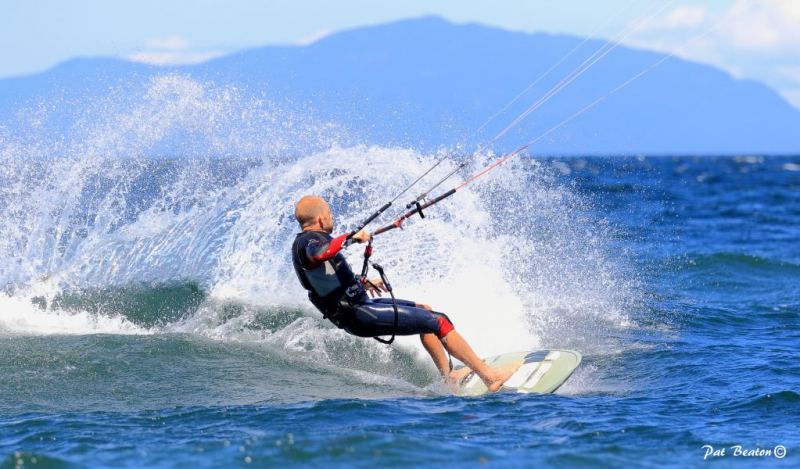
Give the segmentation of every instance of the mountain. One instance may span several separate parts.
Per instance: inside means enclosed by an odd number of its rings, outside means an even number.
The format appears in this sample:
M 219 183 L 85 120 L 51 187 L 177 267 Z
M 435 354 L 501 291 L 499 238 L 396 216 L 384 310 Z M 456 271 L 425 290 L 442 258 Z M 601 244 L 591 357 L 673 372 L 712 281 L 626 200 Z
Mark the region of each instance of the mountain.
M 478 138 L 470 138 L 478 127 L 582 42 L 582 38 L 563 35 L 517 33 L 475 24 L 457 25 L 432 16 L 340 32 L 305 46 L 271 46 L 240 52 L 197 65 L 163 68 L 104 58 L 74 59 L 38 75 L 0 80 L 0 126 L 22 132 L 17 116 L 35 104 L 58 102 L 51 125 L 54 132 L 67 131 L 73 121 L 86 113 L 81 104 L 98 97 L 140 87 L 155 75 L 175 72 L 222 85 L 232 85 L 246 93 L 309 106 L 317 119 L 346 126 L 363 143 L 409 146 L 425 150 L 465 143 L 472 145 L 489 139 L 604 44 L 590 39 L 505 113 L 497 117 Z M 800 112 L 763 84 L 737 79 L 714 67 L 669 57 L 664 62 L 578 118 L 541 140 L 531 151 L 537 154 L 639 154 L 800 153 Z M 663 58 L 663 54 L 619 46 L 493 146 L 498 151 L 508 150 L 537 137 L 567 117 Z

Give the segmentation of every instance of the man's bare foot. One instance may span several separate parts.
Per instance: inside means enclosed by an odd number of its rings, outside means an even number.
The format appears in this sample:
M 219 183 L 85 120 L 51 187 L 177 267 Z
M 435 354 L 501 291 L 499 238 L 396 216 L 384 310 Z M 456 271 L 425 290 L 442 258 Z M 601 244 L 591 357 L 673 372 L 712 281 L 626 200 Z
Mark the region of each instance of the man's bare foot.
M 469 374 L 470 374 L 472 370 L 466 366 L 455 370 L 451 371 L 446 379 L 449 383 L 453 384 L 457 384 Z
M 492 369 L 492 373 L 489 380 L 483 380 L 490 392 L 498 392 L 502 386 L 517 370 L 521 365 L 518 363 L 513 363 L 504 366 Z

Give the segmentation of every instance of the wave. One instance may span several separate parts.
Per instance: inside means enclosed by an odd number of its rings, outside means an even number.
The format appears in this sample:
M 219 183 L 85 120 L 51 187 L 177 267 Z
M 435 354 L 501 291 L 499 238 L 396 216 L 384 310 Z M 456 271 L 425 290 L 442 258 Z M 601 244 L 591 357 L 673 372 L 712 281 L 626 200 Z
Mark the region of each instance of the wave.
M 0 334 L 44 335 L 56 334 L 67 335 L 100 334 L 147 334 L 151 332 L 147 329 L 139 326 L 118 314 L 97 314 L 85 311 L 46 310 L 35 304 L 29 298 L 9 297 L 0 294 Z
M 754 269 L 792 273 L 796 273 L 800 272 L 800 265 L 783 260 L 779 260 L 766 257 L 732 252 L 715 252 L 717 253 L 691 255 L 682 257 L 684 268 L 691 270 L 718 269 L 737 268 L 748 270 Z
M 792 294 L 800 272 L 800 265 L 784 260 L 730 252 L 718 252 L 714 253 L 683 256 L 669 260 L 667 264 L 672 265 L 683 280 L 689 283 L 690 288 L 707 288 L 711 285 L 719 295 L 732 290 L 738 291 L 738 301 L 749 299 L 758 303 L 778 305 L 796 302 Z
M 792 390 L 782 390 L 752 397 L 743 400 L 739 399 L 731 401 L 723 407 L 739 412 L 748 411 L 759 411 L 766 412 L 770 415 L 779 415 L 784 414 L 789 415 L 793 415 L 800 401 L 800 393 Z
M 0 467 L 6 467 L 13 468 L 31 466 L 46 468 L 61 469 L 76 467 L 77 465 L 67 460 L 41 453 L 25 452 L 15 452 L 0 460 Z
M 88 105 L 98 110 L 64 136 L 31 132 L 13 141 L 7 134 L 0 142 L 0 252 L 7 261 L 0 268 L 1 301 L 9 305 L 0 316 L 0 327 L 6 333 L 47 334 L 135 333 L 140 334 L 191 334 L 223 341 L 261 341 L 334 363 L 354 347 L 383 364 L 393 352 L 370 341 L 352 338 L 322 321 L 310 307 L 293 273 L 288 252 L 296 228 L 291 209 L 298 197 L 312 192 L 330 199 L 340 231 L 351 226 L 429 167 L 442 154 L 423 154 L 410 149 L 341 144 L 350 140 L 340 126 L 316 123 L 301 111 L 288 111 L 268 102 L 240 98 L 235 91 L 173 75 L 156 78 L 142 93 L 113 94 L 105 101 Z M 514 161 L 432 209 L 425 220 L 410 220 L 405 228 L 377 238 L 375 259 L 385 265 L 399 296 L 424 301 L 447 313 L 481 355 L 548 346 L 602 351 L 612 331 L 630 327 L 629 313 L 641 304 L 638 275 L 612 247 L 613 227 L 595 220 L 591 203 L 560 182 L 557 169 L 549 163 L 530 159 Z M 431 182 L 455 168 L 458 161 L 447 159 L 430 177 Z M 466 170 L 477 170 L 493 157 L 489 153 L 476 158 Z M 417 340 L 401 337 L 400 347 L 420 352 Z M 360 252 L 351 248 L 347 259 L 358 264 Z
M 438 394 L 437 389 L 428 387 L 435 379 L 435 371 L 411 350 L 373 346 L 367 341 L 354 342 L 351 347 L 343 340 L 337 346 L 345 352 L 325 360 L 318 351 L 337 352 L 328 345 L 299 354 L 291 347 L 269 341 L 219 341 L 193 335 L 157 333 L 144 335 L 94 334 L 43 336 L 39 335 L 6 337 L 0 344 L 0 352 L 6 358 L 0 368 L 6 378 L 0 393 L 0 414 L 13 415 L 22 413 L 100 410 L 107 411 L 127 411 L 197 405 L 207 406 L 308 401 L 339 398 L 379 398 Z M 325 342 L 334 336 L 322 333 L 317 336 Z

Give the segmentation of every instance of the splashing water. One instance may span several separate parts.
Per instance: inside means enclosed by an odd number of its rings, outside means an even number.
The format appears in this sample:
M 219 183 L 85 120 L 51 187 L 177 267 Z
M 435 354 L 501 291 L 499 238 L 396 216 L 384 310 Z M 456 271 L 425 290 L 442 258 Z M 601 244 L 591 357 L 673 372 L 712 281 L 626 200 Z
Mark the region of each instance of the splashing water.
M 537 396 L 503 393 L 468 400 L 450 396 L 415 338 L 400 338 L 392 348 L 338 331 L 309 306 L 291 268 L 288 249 L 296 229 L 291 206 L 300 195 L 317 192 L 332 201 L 339 231 L 354 225 L 440 157 L 407 149 L 359 145 L 340 127 L 318 123 L 307 110 L 248 97 L 242 92 L 174 75 L 157 78 L 142 90 L 119 90 L 82 106 L 86 116 L 65 133 L 47 131 L 50 104 L 30 110 L 31 130 L 19 135 L 0 128 L 0 341 L 0 446 L 10 463 L 174 466 L 176 461 L 209 466 L 254 463 L 349 465 L 379 460 L 391 465 L 436 460 L 522 465 L 534 459 L 556 467 L 583 462 L 668 460 L 683 467 L 702 459 L 701 445 L 737 442 L 749 447 L 799 447 L 794 421 L 798 401 L 796 356 L 798 254 L 797 157 L 520 159 L 506 165 L 396 230 L 376 238 L 375 259 L 385 265 L 399 296 L 424 301 L 447 313 L 480 355 L 534 347 L 575 348 L 586 359 L 556 395 Z M 433 181 L 462 161 L 455 155 L 430 176 Z M 495 159 L 482 153 L 462 177 Z M 355 245 L 346 255 L 358 265 L 361 251 Z
M 324 362 L 346 364 L 342 350 L 357 349 L 362 362 L 390 363 L 394 352 L 371 341 L 354 338 L 330 326 L 311 310 L 292 270 L 289 249 L 296 229 L 292 204 L 303 194 L 319 194 L 331 201 L 338 231 L 351 227 L 430 166 L 440 155 L 421 154 L 411 149 L 354 145 L 339 126 L 315 123 L 309 112 L 293 110 L 182 76 L 170 75 L 156 78 L 141 93 L 118 92 L 88 106 L 92 111 L 64 137 L 33 132 L 17 139 L 1 132 L 0 253 L 7 261 L 1 265 L 0 332 L 17 334 L 188 333 L 220 340 L 264 342 Z M 429 210 L 429 218 L 408 220 L 405 228 L 377 238 L 375 259 L 384 264 L 399 296 L 427 303 L 447 313 L 480 355 L 549 346 L 602 349 L 608 329 L 629 327 L 628 314 L 637 305 L 636 278 L 610 247 L 613 229 L 593 218 L 591 205 L 557 180 L 552 167 L 534 160 L 519 160 Z M 63 309 L 58 296 L 132 286 L 183 284 L 194 281 L 204 293 L 201 306 L 147 325 L 122 307 Z M 431 181 L 452 170 L 456 163 L 446 162 L 429 177 Z M 360 266 L 360 248 L 354 247 L 346 254 L 353 265 Z M 471 163 L 470 172 L 481 168 L 493 155 L 484 155 Z M 417 347 L 415 338 L 401 338 L 401 347 Z M 289 312 L 288 320 L 263 321 Z

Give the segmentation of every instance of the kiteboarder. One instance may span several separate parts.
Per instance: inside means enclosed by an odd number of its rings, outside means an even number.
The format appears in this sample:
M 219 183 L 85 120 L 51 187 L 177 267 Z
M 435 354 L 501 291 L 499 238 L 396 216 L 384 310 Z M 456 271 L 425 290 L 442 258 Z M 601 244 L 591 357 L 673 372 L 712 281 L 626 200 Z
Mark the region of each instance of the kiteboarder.
M 498 391 L 502 385 L 513 373 L 513 369 L 491 368 L 482 361 L 458 332 L 445 314 L 434 311 L 427 305 L 405 300 L 377 297 L 390 289 L 382 279 L 359 279 L 353 272 L 341 251 L 353 242 L 361 243 L 370 242 L 371 236 L 365 229 L 333 237 L 333 218 L 329 205 L 319 196 L 304 196 L 295 205 L 295 217 L 302 230 L 296 237 L 292 247 L 292 258 L 296 274 L 314 306 L 329 320 L 338 327 L 356 336 L 370 337 L 419 334 L 424 347 L 431 356 L 440 373 L 450 382 L 457 382 L 471 370 L 477 374 L 492 392 Z M 453 372 L 445 350 L 465 364 L 465 368 Z

